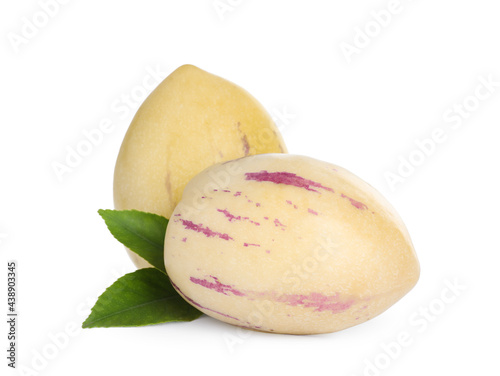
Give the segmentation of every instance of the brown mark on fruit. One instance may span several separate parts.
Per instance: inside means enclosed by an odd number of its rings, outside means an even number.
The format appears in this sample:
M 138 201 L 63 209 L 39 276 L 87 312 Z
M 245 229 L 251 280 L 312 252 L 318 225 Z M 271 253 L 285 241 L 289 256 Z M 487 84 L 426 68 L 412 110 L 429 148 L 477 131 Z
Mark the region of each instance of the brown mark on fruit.
M 281 143 L 278 143 L 279 148 L 281 153 L 284 153 L 285 152 Z M 279 138 L 276 131 L 273 130 L 273 133 L 276 139 L 280 139 Z
M 246 156 L 248 156 L 249 155 L 250 147 L 246 134 L 243 132 L 241 130 L 240 126 L 241 126 L 240 122 L 237 122 L 237 128 L 240 135 L 245 155 Z

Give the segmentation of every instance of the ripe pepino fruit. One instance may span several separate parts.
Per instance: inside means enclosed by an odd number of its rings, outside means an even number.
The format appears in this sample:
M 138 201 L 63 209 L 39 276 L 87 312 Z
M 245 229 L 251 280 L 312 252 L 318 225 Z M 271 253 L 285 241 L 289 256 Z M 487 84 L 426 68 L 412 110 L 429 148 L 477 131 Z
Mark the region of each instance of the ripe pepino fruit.
M 165 241 L 165 266 L 173 285 L 185 300 L 208 315 L 234 325 L 268 332 L 303 334 L 334 332 L 362 323 L 382 313 L 409 292 L 417 282 L 420 268 L 408 231 L 396 211 L 373 187 L 343 168 L 307 157 L 285 154 L 266 154 L 246 157 L 207 168 L 188 183 L 168 225 Z
M 286 147 L 279 132 L 268 113 L 247 91 L 228 81 L 191 65 L 185 65 L 180 67 L 167 77 L 151 94 L 139 108 L 125 136 L 117 159 L 114 176 L 114 196 L 115 208 L 119 210 L 134 209 L 157 214 L 168 218 L 181 198 L 182 191 L 189 180 L 206 168 L 217 163 L 255 154 L 270 153 L 286 153 Z M 129 255 L 137 267 L 149 267 L 148 263 L 134 253 L 129 251 Z

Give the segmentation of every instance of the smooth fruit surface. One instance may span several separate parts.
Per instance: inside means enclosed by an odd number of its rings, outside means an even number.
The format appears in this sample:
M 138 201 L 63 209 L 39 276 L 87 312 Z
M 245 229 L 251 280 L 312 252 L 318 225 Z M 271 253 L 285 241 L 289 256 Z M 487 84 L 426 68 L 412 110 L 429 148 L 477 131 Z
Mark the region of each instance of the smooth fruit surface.
M 419 264 L 406 227 L 391 205 L 372 187 L 356 176 L 341 167 L 307 157 L 283 154 L 267 154 L 247 157 L 209 167 L 189 182 L 178 205 L 172 215 L 165 238 L 165 265 L 174 287 L 190 303 L 208 315 L 231 324 L 263 331 L 294 334 L 326 333 L 341 330 L 371 319 L 384 311 L 405 295 L 416 283 L 419 277 Z
M 256 154 L 286 152 L 286 148 L 281 136 L 268 113 L 250 94 L 240 87 L 226 80 L 191 65 L 185 65 L 180 67 L 167 77 L 150 95 L 138 110 L 125 136 L 117 159 L 114 176 L 114 198 L 115 208 L 119 210 L 134 209 L 157 214 L 169 218 L 180 199 L 184 188 L 189 180 L 204 169 L 216 163 Z M 138 267 L 150 266 L 143 259 L 129 251 L 130 256 Z

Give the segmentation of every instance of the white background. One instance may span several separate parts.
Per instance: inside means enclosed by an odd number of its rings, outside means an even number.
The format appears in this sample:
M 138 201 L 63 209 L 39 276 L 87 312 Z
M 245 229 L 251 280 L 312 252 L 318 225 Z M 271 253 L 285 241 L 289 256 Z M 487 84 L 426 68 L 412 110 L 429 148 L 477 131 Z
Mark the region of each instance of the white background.
M 7 310 L 6 271 L 8 259 L 18 261 L 18 364 L 34 375 L 142 374 L 273 375 L 461 375 L 498 374 L 499 300 L 499 202 L 500 46 L 500 9 L 496 0 L 402 0 L 390 19 L 376 21 L 376 14 L 388 9 L 389 1 L 219 1 L 229 8 L 217 12 L 212 1 L 107 0 L 69 1 L 45 12 L 38 1 L 19 2 L 3 1 L 0 7 L 0 101 L 1 105 L 0 146 L 0 313 Z M 292 336 L 242 331 L 207 317 L 193 322 L 124 329 L 78 329 L 98 295 L 119 276 L 134 269 L 121 245 L 111 237 L 96 209 L 112 207 L 112 173 L 121 141 L 140 102 L 141 84 L 151 70 L 160 70 L 162 78 L 186 62 L 228 79 L 247 89 L 275 116 L 291 153 L 307 155 L 346 167 L 382 192 L 400 212 L 411 234 L 422 268 L 421 280 L 408 295 L 382 315 L 366 323 L 338 333 L 310 336 Z M 106 118 L 112 121 L 113 131 L 60 180 L 52 168 L 55 162 L 64 164 L 69 148 L 74 148 Z M 411 158 L 419 165 L 392 189 L 386 179 L 387 171 L 397 174 L 402 160 Z M 416 144 L 441 129 L 446 139 L 423 156 Z M 0 374 L 17 374 L 6 367 L 7 325 L 0 332 Z M 114 106 L 133 93 L 137 99 L 127 111 L 118 112 Z M 453 122 L 442 117 L 465 103 L 466 111 Z M 481 78 L 498 84 L 478 89 L 482 100 L 474 97 Z M 401 333 L 408 333 L 405 345 L 394 345 Z M 351 56 L 344 54 L 347 43 L 357 49 Z M 369 42 L 359 34 L 368 27 Z M 450 284 L 460 284 L 453 294 Z M 34 21 L 36 30 L 25 25 Z

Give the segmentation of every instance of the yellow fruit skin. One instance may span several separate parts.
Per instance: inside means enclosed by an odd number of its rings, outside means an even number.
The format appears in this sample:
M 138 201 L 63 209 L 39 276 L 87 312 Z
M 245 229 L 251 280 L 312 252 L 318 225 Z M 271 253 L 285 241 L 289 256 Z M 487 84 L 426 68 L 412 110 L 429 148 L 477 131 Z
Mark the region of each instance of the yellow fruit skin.
M 141 106 L 135 116 L 125 136 L 117 159 L 114 176 L 114 207 L 119 210 L 134 209 L 157 214 L 170 218 L 171 213 L 179 201 L 183 190 L 188 181 L 198 173 L 214 164 L 250 155 L 266 153 L 286 153 L 286 147 L 279 132 L 268 113 L 250 94 L 240 87 L 224 79 L 206 72 L 192 65 L 185 65 L 180 67 L 167 77 L 150 95 Z M 134 253 L 128 252 L 137 267 L 149 267 L 148 263 Z
M 308 334 L 334 332 L 365 322 L 383 312 L 410 291 L 419 278 L 420 268 L 408 231 L 396 211 L 373 187 L 343 168 L 307 157 L 284 154 L 268 154 L 248 157 L 210 167 L 191 180 L 186 187 L 181 201 L 173 212 L 165 237 L 165 266 L 174 286 L 187 301 L 208 315 L 231 324 L 262 331 L 293 334 Z

